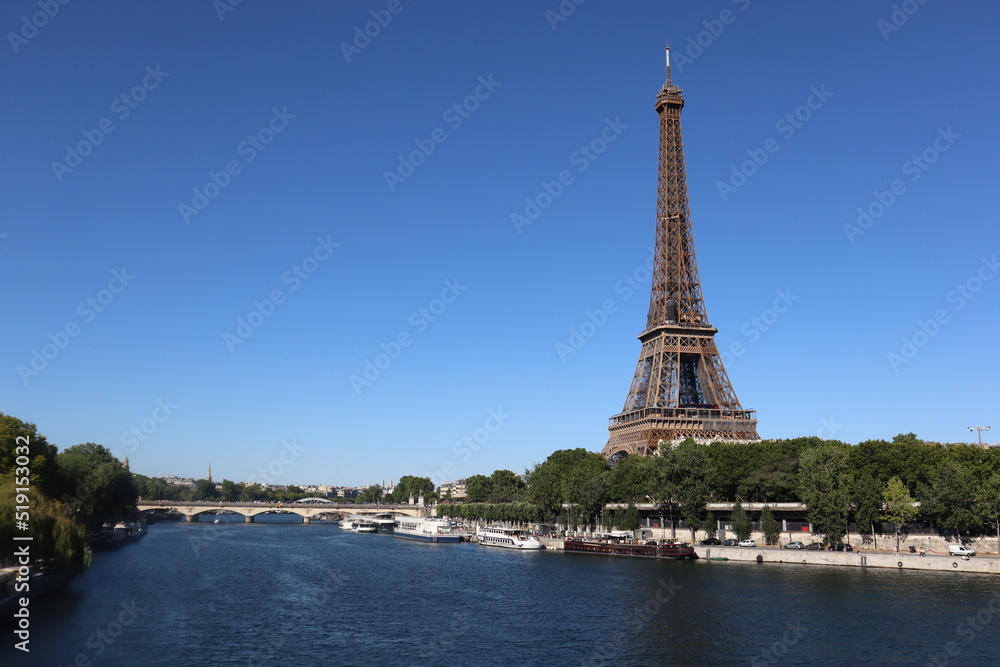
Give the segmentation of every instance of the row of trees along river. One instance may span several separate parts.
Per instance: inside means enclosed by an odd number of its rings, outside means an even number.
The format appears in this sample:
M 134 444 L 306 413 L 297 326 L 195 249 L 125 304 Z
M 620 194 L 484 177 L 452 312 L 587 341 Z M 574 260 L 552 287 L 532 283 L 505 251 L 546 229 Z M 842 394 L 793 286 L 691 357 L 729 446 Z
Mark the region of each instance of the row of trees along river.
M 937 529 L 947 533 L 996 534 L 1000 529 L 1000 450 L 962 444 L 946 445 L 924 442 L 911 433 L 898 435 L 890 441 L 873 440 L 854 445 L 814 437 L 765 441 L 751 445 L 726 443 L 700 445 L 688 440 L 654 458 L 627 457 L 611 467 L 601 455 L 583 449 L 559 450 L 520 477 L 508 471 L 495 471 L 491 476 L 477 475 L 466 479 L 467 496 L 463 505 L 438 505 L 439 515 L 491 520 L 560 522 L 566 525 L 596 525 L 607 503 L 629 504 L 629 508 L 603 517 L 603 524 L 632 529 L 639 523 L 635 503 L 658 503 L 671 520 L 681 518 L 692 531 L 703 524 L 711 534 L 715 523 L 705 504 L 713 502 L 736 502 L 731 519 L 739 538 L 750 536 L 750 522 L 739 501 L 760 503 L 801 502 L 808 507 L 808 519 L 830 543 L 841 540 L 850 522 L 873 535 L 888 523 L 897 528 L 920 517 L 933 522 Z M 766 509 L 760 518 L 763 532 L 777 535 L 777 523 Z
M 851 521 L 863 531 L 878 532 L 884 523 L 901 526 L 919 517 L 933 521 L 940 531 L 985 534 L 1000 531 L 1000 449 L 923 442 L 912 433 L 897 436 L 890 441 L 873 440 L 854 445 L 811 437 L 746 444 L 684 442 L 654 458 L 627 457 L 611 467 L 601 455 L 581 448 L 556 451 L 521 475 L 505 469 L 467 478 L 464 503 L 453 502 L 448 491 L 441 496 L 429 477 L 403 476 L 389 495 L 376 485 L 363 490 L 356 502 L 402 503 L 422 495 L 427 503 L 439 501 L 438 515 L 492 521 L 561 523 L 568 525 L 615 525 L 626 529 L 639 525 L 638 503 L 656 503 L 670 520 L 683 519 L 688 527 L 714 526 L 714 518 L 706 509 L 707 502 L 803 502 L 816 531 L 832 542 L 840 540 Z M 24 481 L 17 465 L 16 446 L 28 441 L 33 555 L 39 560 L 77 571 L 86 565 L 86 534 L 107 522 L 135 516 L 137 499 L 289 502 L 310 495 L 293 485 L 280 491 L 242 482 L 197 480 L 193 488 L 134 474 L 104 446 L 90 442 L 59 451 L 32 425 L 0 412 L 0 542 L 10 544 L 16 528 L 17 486 Z M 749 534 L 749 518 L 739 504 L 730 518 L 738 535 Z M 777 524 L 766 510 L 760 518 L 763 531 L 777 533 Z M 627 506 L 616 512 L 604 512 L 608 502 Z

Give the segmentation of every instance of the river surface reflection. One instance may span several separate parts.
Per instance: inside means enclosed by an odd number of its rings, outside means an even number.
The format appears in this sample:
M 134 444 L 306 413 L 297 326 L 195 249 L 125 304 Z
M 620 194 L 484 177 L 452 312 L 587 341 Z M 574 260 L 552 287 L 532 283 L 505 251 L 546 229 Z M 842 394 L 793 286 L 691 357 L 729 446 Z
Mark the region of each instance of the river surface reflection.
M 381 535 L 353 535 L 332 524 L 159 524 L 152 526 L 147 537 L 116 552 L 96 554 L 92 568 L 59 596 L 32 604 L 31 655 L 15 651 L 9 635 L 0 652 L 0 664 L 79 665 L 412 665 L 605 664 L 609 665 L 852 664 L 984 665 L 1000 663 L 1000 579 L 996 576 L 725 562 L 654 562 L 551 552 L 522 553 L 468 544 L 420 544 Z

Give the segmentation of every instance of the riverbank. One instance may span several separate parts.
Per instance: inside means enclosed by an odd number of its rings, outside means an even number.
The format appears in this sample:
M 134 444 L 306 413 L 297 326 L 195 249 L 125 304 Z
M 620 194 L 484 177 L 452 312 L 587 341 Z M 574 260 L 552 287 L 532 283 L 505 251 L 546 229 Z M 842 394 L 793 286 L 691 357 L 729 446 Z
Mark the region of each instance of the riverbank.
M 975 556 L 967 560 L 957 557 L 942 555 L 899 554 L 866 550 L 850 552 L 820 551 L 784 549 L 764 547 L 748 548 L 693 545 L 699 558 L 709 561 L 713 559 L 725 559 L 729 561 L 756 562 L 764 564 L 818 565 L 856 567 L 990 574 L 1000 574 L 1000 558 L 994 557 Z M 563 551 L 563 539 L 542 537 L 541 542 L 547 550 Z
M 961 558 L 942 555 L 930 555 L 922 557 L 918 554 L 902 554 L 868 551 L 843 552 L 761 548 L 724 547 L 695 545 L 696 552 L 701 559 L 724 558 L 733 561 L 751 561 L 767 564 L 775 563 L 803 565 L 824 565 L 952 572 L 994 574 L 1000 574 L 1000 558 L 975 556 L 966 561 Z

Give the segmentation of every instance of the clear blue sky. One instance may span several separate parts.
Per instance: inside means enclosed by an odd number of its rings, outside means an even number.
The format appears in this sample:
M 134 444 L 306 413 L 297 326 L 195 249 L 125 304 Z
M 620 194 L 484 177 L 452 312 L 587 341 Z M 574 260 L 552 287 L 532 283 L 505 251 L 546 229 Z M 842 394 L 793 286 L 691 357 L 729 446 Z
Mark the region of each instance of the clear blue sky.
M 558 448 L 603 448 L 609 417 L 620 411 L 633 373 L 648 304 L 648 260 L 654 232 L 658 124 L 652 101 L 663 82 L 663 42 L 673 45 L 674 79 L 685 91 L 683 126 L 694 230 L 707 309 L 742 405 L 757 410 L 761 437 L 832 436 L 852 443 L 912 431 L 931 441 L 975 440 L 967 426 L 996 424 L 1000 300 L 997 165 L 997 50 L 1000 6 L 991 2 L 905 4 L 916 13 L 893 16 L 892 3 L 588 2 L 556 21 L 557 3 L 244 3 L 219 16 L 220 2 L 68 4 L 47 19 L 34 1 L 15 0 L 1 8 L 3 89 L 0 269 L 6 318 L 0 334 L 0 410 L 32 422 L 60 448 L 90 440 L 129 457 L 134 472 L 202 477 L 210 460 L 215 479 L 247 480 L 270 465 L 272 481 L 358 485 L 408 474 L 450 479 L 504 467 L 520 472 Z M 511 214 L 525 214 L 527 197 L 546 205 L 530 225 L 515 226 Z M 607 303 L 611 312 L 578 341 L 570 335 Z M 566 183 L 553 199 L 537 196 L 565 170 Z M 366 361 L 383 365 L 362 385 Z M 577 152 L 595 140 L 600 155 Z M 860 206 L 875 215 L 858 223 Z

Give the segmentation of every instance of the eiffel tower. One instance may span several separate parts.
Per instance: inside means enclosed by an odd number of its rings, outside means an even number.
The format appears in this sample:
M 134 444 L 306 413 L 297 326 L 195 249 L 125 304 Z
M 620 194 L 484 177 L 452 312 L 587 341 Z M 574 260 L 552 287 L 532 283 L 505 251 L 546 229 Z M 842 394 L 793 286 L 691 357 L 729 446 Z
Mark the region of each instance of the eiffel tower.
M 697 440 L 758 441 L 755 412 L 742 408 L 730 382 L 714 341 L 717 330 L 709 323 L 702 295 L 691 226 L 680 122 L 681 111 L 684 105 L 681 89 L 671 81 L 668 46 L 666 52 L 666 82 L 656 97 L 655 108 L 660 118 L 659 174 L 657 218 L 653 278 L 646 328 L 639 336 L 642 345 L 635 373 L 622 412 L 610 419 L 608 441 L 602 453 L 613 461 L 625 455 L 651 456 L 660 445 L 674 443 L 689 437 Z

